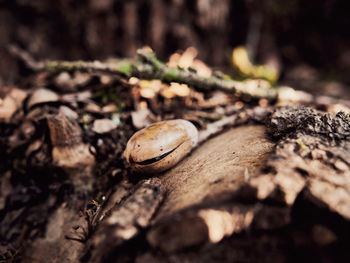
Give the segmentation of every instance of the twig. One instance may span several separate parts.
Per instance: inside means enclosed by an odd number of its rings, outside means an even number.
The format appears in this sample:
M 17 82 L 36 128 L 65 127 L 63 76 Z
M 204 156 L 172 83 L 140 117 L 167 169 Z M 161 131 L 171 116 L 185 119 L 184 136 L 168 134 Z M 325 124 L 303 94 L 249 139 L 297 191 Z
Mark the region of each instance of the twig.
M 226 127 L 230 127 L 239 125 L 244 123 L 252 119 L 258 119 L 261 121 L 266 117 L 269 112 L 271 112 L 271 109 L 267 107 L 262 107 L 258 106 L 251 109 L 247 109 L 243 111 L 239 112 L 215 122 L 211 123 L 207 125 L 206 129 L 203 130 L 199 132 L 199 137 L 198 142 L 199 144 L 205 141 L 209 138 L 223 131 Z
M 42 71 L 44 68 L 44 64 L 43 62 L 39 62 L 37 61 L 27 52 L 14 45 L 9 45 L 8 48 L 9 53 L 23 61 L 26 65 L 29 68 L 35 71 Z
M 136 77 L 146 79 L 159 79 L 165 82 L 174 82 L 185 83 L 194 87 L 200 90 L 211 90 L 220 89 L 226 92 L 236 93 L 240 95 L 252 97 L 258 99 L 277 100 L 281 103 L 291 100 L 293 104 L 300 104 L 307 105 L 311 104 L 332 105 L 337 103 L 350 107 L 349 101 L 336 99 L 326 96 L 319 96 L 296 90 L 292 88 L 265 88 L 258 85 L 247 85 L 246 83 L 232 80 L 227 80 L 214 76 L 207 78 L 202 77 L 191 71 L 186 71 L 180 68 L 169 68 L 163 62 L 159 61 L 154 53 L 146 49 L 140 49 L 137 51 L 139 60 L 124 59 L 113 62 L 102 62 L 96 61 L 92 62 L 80 61 L 43 61 L 39 62 L 32 58 L 29 53 L 15 46 L 9 46 L 10 53 L 22 60 L 28 67 L 35 71 L 48 71 L 52 72 L 73 71 L 89 72 L 90 73 L 94 72 L 110 74 L 125 78 Z
M 27 52 L 13 45 L 8 48 L 10 53 L 24 62 L 28 68 L 39 72 L 43 71 L 54 72 L 60 72 L 64 71 L 73 72 L 75 71 L 93 73 L 104 73 L 116 75 L 125 77 L 126 76 L 131 76 L 137 73 L 133 73 L 132 67 L 137 65 L 133 65 L 131 61 L 127 60 L 121 60 L 116 62 L 110 63 L 103 63 L 99 61 L 95 61 L 91 62 L 87 61 L 65 61 L 51 60 L 38 62 Z M 142 69 L 145 71 L 147 69 Z
M 242 82 L 231 80 L 227 80 L 214 76 L 208 78 L 202 77 L 195 73 L 196 72 L 186 71 L 180 68 L 170 68 L 156 58 L 155 53 L 149 51 L 145 49 L 139 49 L 137 52 L 140 57 L 145 61 L 149 63 L 153 66 L 154 70 L 154 77 L 158 78 L 166 82 L 174 82 L 185 83 L 189 85 L 193 86 L 200 90 L 212 90 L 219 89 L 227 92 L 231 92 L 249 96 L 255 98 L 264 98 L 269 100 L 273 100 L 277 98 L 278 93 L 276 89 L 256 87 L 250 86 Z
M 28 67 L 35 71 L 47 71 L 51 72 L 72 71 L 107 73 L 124 77 L 135 77 L 147 79 L 159 79 L 165 82 L 174 82 L 185 83 L 200 90 L 212 90 L 219 89 L 225 91 L 256 98 L 264 98 L 270 100 L 276 100 L 278 93 L 276 89 L 250 86 L 243 82 L 228 80 L 213 76 L 208 78 L 199 76 L 196 72 L 188 71 L 181 68 L 169 68 L 162 62 L 158 60 L 154 52 L 144 49 L 137 50 L 138 60 L 119 60 L 115 62 L 104 62 L 96 61 L 92 62 L 80 61 L 49 61 L 37 62 L 26 52 L 12 45 L 9 49 L 12 54 L 25 62 Z

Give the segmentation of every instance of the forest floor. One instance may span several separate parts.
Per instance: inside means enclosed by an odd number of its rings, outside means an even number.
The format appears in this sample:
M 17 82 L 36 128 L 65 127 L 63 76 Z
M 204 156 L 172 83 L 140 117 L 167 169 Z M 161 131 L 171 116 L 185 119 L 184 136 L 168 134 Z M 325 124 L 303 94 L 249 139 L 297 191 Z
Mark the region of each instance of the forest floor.
M 350 102 L 342 85 L 322 82 L 306 75 L 299 87 L 305 91 L 296 90 L 291 87 L 274 87 L 265 80 L 249 79 L 229 90 L 226 84 L 232 82 L 186 52 L 173 55 L 166 67 L 161 64 L 159 74 L 172 67 L 182 76 L 181 81 L 168 81 L 160 74 L 151 79 L 147 66 L 137 67 L 137 72 L 118 74 L 95 63 L 91 71 L 82 65 L 69 71 L 62 66 L 59 70 L 38 70 L 23 55 L 19 57 L 23 67 L 23 76 L 17 86 L 5 86 L 0 89 L 0 238 L 0 262 L 266 262 L 316 261 L 321 262 L 349 262 L 350 196 Z M 172 169 L 158 174 L 134 174 L 121 156 L 129 139 L 136 131 L 154 122 L 181 118 L 191 121 L 203 136 L 199 146 Z M 154 61 L 141 61 L 154 69 Z M 319 92 L 319 87 L 323 87 L 323 96 Z

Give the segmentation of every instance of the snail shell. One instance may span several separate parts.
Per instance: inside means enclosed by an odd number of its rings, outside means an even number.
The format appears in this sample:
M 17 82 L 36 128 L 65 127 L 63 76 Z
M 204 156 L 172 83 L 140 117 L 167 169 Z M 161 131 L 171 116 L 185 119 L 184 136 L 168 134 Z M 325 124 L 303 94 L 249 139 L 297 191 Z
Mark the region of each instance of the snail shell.
M 187 155 L 198 142 L 198 131 L 192 123 L 185 120 L 177 119 L 175 120 L 170 120 L 154 123 L 143 129 L 135 133 L 129 140 L 123 155 L 132 170 L 145 173 L 155 173 L 164 171 L 174 166 Z

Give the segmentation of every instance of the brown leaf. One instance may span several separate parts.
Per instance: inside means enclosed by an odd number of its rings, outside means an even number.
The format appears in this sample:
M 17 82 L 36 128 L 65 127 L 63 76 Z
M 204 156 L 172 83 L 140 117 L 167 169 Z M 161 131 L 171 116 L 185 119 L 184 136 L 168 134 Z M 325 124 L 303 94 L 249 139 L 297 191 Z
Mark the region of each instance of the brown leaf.
M 59 100 L 59 98 L 60 98 L 58 94 L 52 91 L 47 89 L 42 88 L 33 92 L 28 102 L 27 107 L 29 109 L 35 105 L 41 103 L 55 102 Z
M 11 118 L 16 111 L 22 107 L 22 104 L 24 100 L 27 96 L 27 92 L 24 91 L 17 88 L 11 87 L 6 87 L 8 88 L 4 88 L 5 92 L 5 95 L 2 99 L 0 96 L 0 121 L 10 122 Z
M 148 108 L 141 108 L 140 110 L 132 112 L 131 115 L 133 124 L 136 129 L 140 129 L 145 127 L 152 123 L 155 119 L 154 115 L 151 112 Z
M 117 128 L 117 124 L 111 120 L 109 119 L 99 119 L 94 121 L 92 129 L 93 131 L 100 134 L 107 133 L 111 131 L 116 128 Z

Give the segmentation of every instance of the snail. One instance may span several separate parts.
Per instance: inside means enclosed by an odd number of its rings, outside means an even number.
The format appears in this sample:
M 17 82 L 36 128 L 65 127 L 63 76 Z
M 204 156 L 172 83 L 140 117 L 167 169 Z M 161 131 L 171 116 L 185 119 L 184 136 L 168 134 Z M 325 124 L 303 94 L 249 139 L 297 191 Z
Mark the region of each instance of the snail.
M 133 171 L 145 173 L 156 173 L 164 171 L 174 166 L 186 156 L 198 142 L 198 130 L 191 122 L 180 119 L 176 119 L 174 120 L 168 120 L 154 123 L 143 129 L 138 131 L 130 138 L 124 151 L 123 156 L 127 163 Z

